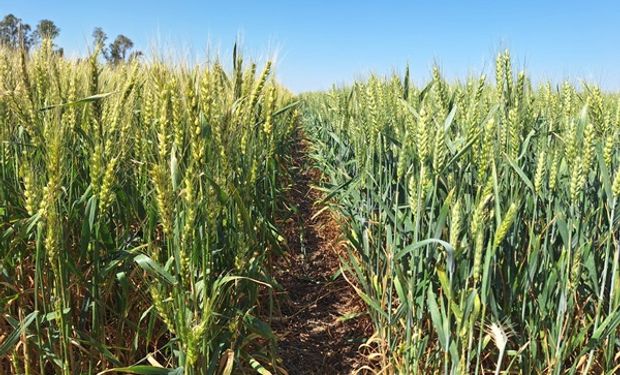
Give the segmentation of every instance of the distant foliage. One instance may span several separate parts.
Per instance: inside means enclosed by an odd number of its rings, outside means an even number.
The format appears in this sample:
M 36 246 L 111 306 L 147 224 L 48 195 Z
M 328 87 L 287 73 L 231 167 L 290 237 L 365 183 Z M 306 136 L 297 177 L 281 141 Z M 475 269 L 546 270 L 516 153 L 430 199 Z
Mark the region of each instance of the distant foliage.
M 31 27 L 20 19 L 11 14 L 7 14 L 0 22 L 0 44 L 13 49 L 22 48 L 29 49 L 33 42 L 31 34 Z

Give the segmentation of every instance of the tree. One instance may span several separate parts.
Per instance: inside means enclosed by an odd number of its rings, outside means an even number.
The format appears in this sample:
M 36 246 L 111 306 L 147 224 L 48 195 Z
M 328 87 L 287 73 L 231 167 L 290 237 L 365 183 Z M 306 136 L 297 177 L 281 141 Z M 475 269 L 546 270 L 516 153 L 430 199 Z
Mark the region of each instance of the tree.
M 101 27 L 96 27 L 93 31 L 92 35 L 93 39 L 94 47 L 100 51 L 109 64 L 117 64 L 124 61 L 129 61 L 138 58 L 143 55 L 141 51 L 131 51 L 134 45 L 132 40 L 126 36 L 121 34 L 116 37 L 113 42 L 106 46 L 106 41 L 108 40 L 108 36 Z
M 56 38 L 60 33 L 60 29 L 55 25 L 53 21 L 46 19 L 44 19 L 39 21 L 37 25 L 33 34 L 35 40 L 41 41 L 43 39 L 48 38 L 52 40 Z
M 108 61 L 113 64 L 117 64 L 120 62 L 125 61 L 127 54 L 133 47 L 133 42 L 127 37 L 121 34 L 116 37 L 113 43 L 109 44 L 109 56 Z
M 99 50 L 106 60 L 108 60 L 108 53 L 107 48 L 105 44 L 107 40 L 107 35 L 103 30 L 101 27 L 95 27 L 92 34 L 93 40 L 93 42 L 95 50 Z
M 31 27 L 20 19 L 11 14 L 7 14 L 0 23 L 0 44 L 3 44 L 15 49 L 22 47 L 28 49 L 32 43 L 32 36 L 30 35 Z
M 138 59 L 144 55 L 142 51 L 136 50 L 138 51 L 132 51 L 129 56 L 128 59 L 128 61 L 132 61 Z
M 95 47 L 105 48 L 105 43 L 107 39 L 107 35 L 103 30 L 101 27 L 96 27 L 93 31 L 92 36 L 94 40 L 94 43 Z

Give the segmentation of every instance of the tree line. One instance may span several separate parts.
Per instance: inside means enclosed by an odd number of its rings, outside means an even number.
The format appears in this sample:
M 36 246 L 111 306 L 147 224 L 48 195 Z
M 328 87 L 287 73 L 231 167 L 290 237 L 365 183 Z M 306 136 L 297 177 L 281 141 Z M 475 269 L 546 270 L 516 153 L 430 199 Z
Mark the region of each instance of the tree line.
M 18 49 L 22 48 L 28 50 L 33 46 L 45 39 L 49 39 L 53 42 L 60 34 L 61 30 L 52 20 L 46 19 L 40 20 L 33 29 L 29 24 L 12 14 L 7 14 L 0 22 L 0 44 L 13 49 Z M 101 27 L 95 27 L 92 34 L 94 47 L 99 49 L 102 55 L 109 64 L 116 64 L 136 58 L 142 55 L 141 51 L 133 50 L 134 44 L 130 38 L 122 34 L 117 35 L 115 39 L 108 43 L 108 36 Z M 56 53 L 64 54 L 64 48 L 54 45 Z

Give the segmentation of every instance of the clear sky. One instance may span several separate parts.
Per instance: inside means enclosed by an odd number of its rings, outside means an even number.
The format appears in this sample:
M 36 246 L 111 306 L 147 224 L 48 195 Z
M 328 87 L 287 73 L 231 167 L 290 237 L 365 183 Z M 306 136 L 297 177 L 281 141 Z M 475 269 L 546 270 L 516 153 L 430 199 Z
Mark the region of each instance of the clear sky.
M 443 1 L 314 1 L 306 0 L 284 1 L 257 0 L 213 1 L 158 1 L 128 0 L 86 1 L 0 0 L 0 14 L 13 13 L 32 25 L 42 18 L 52 19 L 62 30 L 57 42 L 70 54 L 80 54 L 87 50 L 93 27 L 100 26 L 112 37 L 119 33 L 129 36 L 140 50 L 148 51 L 152 45 L 166 46 L 185 56 L 202 57 L 210 44 L 227 58 L 236 39 L 240 36 L 245 54 L 259 59 L 277 57 L 277 77 L 295 92 L 328 88 L 333 84 L 346 83 L 371 73 L 386 74 L 394 70 L 401 71 L 408 62 L 412 69 L 412 76 L 419 81 L 426 79 L 434 62 L 438 62 L 448 79 L 462 78 L 469 73 L 477 75 L 484 70 L 492 75 L 494 57 L 500 49 L 509 48 L 519 67 L 524 68 L 537 81 L 570 79 L 577 82 L 582 79 L 597 83 L 607 90 L 620 90 L 620 1 L 544 1 L 483 1 L 479 0 Z

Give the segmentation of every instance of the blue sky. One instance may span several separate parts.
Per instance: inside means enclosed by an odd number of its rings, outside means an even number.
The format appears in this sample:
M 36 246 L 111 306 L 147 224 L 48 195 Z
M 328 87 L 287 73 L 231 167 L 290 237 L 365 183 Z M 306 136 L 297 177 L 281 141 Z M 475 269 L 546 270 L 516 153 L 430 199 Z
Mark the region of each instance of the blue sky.
M 155 1 L 131 0 L 85 1 L 0 0 L 0 14 L 12 13 L 33 25 L 41 18 L 51 18 L 62 30 L 57 42 L 70 54 L 81 54 L 87 50 L 93 27 L 100 26 L 112 37 L 119 33 L 129 36 L 139 49 L 148 51 L 154 44 L 193 59 L 204 57 L 208 45 L 228 59 L 235 39 L 240 36 L 245 56 L 261 59 L 277 57 L 277 75 L 282 82 L 296 92 L 328 88 L 333 84 L 343 84 L 372 73 L 383 74 L 403 70 L 407 63 L 411 65 L 413 78 L 420 82 L 428 77 L 432 63 L 437 62 L 449 79 L 462 78 L 471 73 L 477 75 L 484 70 L 492 75 L 494 57 L 500 49 L 509 48 L 519 67 L 524 69 L 538 82 L 549 79 L 555 82 L 568 78 L 576 82 L 582 79 L 597 83 L 607 90 L 620 90 L 620 1 L 483 1 L 479 0 L 459 1 L 311 1 L 307 0 L 285 1 Z

